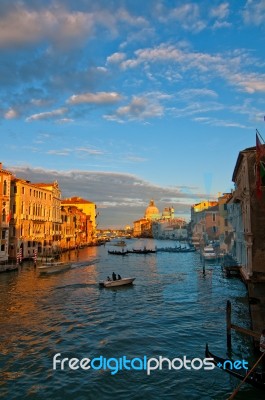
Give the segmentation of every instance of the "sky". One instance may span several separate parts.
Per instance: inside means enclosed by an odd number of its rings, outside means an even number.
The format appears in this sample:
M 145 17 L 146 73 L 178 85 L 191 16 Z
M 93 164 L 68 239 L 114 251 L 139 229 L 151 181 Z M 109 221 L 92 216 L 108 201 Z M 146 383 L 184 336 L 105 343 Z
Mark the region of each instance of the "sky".
M 216 199 L 219 193 L 230 192 L 233 188 L 232 176 L 239 151 L 254 146 L 256 128 L 265 138 L 265 62 L 264 58 L 265 0 L 218 1 L 214 0 L 192 1 L 86 0 L 0 0 L 0 7 L 0 163 L 18 177 L 35 182 L 58 181 L 63 197 L 79 196 L 96 203 L 98 211 L 98 228 L 123 227 L 142 217 L 149 202 L 153 198 L 161 213 L 164 207 L 174 206 L 175 215 L 190 220 L 190 205 L 206 199 Z

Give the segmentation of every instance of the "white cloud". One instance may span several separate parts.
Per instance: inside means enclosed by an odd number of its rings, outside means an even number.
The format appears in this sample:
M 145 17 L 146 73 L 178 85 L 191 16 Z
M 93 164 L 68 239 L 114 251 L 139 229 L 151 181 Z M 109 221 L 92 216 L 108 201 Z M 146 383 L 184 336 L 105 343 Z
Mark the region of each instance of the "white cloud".
M 218 6 L 217 7 L 213 7 L 210 11 L 209 15 L 214 18 L 221 19 L 227 18 L 229 14 L 229 3 L 225 2 L 227 3 L 222 3 Z
M 247 0 L 243 13 L 243 18 L 245 23 L 247 24 L 251 24 L 259 26 L 265 23 L 265 1 L 263 0 L 254 0 L 256 1 L 251 0 Z
M 215 22 L 212 27 L 212 29 L 216 29 L 229 28 L 233 25 L 232 24 L 226 21 L 215 21 Z
M 93 104 L 112 104 L 117 102 L 121 100 L 121 95 L 115 92 L 100 92 L 96 93 L 87 93 L 76 95 L 72 95 L 67 101 L 67 103 L 72 104 L 88 103 Z
M 160 104 L 155 101 L 153 101 L 147 97 L 140 97 L 134 96 L 129 104 L 125 106 L 119 107 L 114 114 L 110 115 L 104 115 L 105 119 L 122 121 L 120 120 L 144 120 L 150 118 L 161 117 L 164 113 L 164 108 Z
M 26 119 L 27 122 L 29 122 L 37 120 L 50 119 L 56 117 L 57 117 L 66 113 L 67 111 L 67 109 L 65 108 L 62 108 L 51 111 L 35 114 L 27 118 Z
M 18 112 L 14 109 L 10 108 L 4 115 L 5 119 L 14 119 L 18 117 Z
M 194 121 L 202 123 L 213 126 L 218 126 L 230 128 L 250 129 L 253 129 L 253 127 L 247 126 L 238 122 L 231 121 L 227 120 L 223 120 L 215 118 L 207 117 L 198 117 L 193 119 Z
M 217 98 L 218 96 L 218 95 L 215 91 L 208 89 L 199 89 L 193 88 L 195 89 L 184 89 L 178 92 L 178 96 L 183 99 L 191 99 L 195 97 L 212 97 Z
M 117 52 L 111 55 L 112 56 L 107 57 L 107 63 L 109 64 L 114 63 L 118 63 L 122 62 L 125 58 L 125 53 L 121 53 Z
M 187 3 L 181 5 L 178 7 L 173 8 L 169 10 L 164 8 L 160 5 L 157 9 L 158 17 L 161 22 L 168 23 L 168 21 L 176 21 L 183 29 L 197 33 L 201 31 L 206 28 L 206 23 L 200 19 L 200 10 L 198 5 L 194 3 Z

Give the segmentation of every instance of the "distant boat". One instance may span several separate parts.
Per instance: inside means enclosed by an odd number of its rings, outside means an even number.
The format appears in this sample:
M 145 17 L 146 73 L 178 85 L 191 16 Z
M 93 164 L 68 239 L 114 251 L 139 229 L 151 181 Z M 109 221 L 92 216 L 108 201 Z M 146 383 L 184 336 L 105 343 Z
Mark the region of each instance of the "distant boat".
M 121 250 L 123 251 L 113 250 L 108 250 L 108 253 L 111 254 L 116 255 L 120 255 L 124 256 L 127 255 L 128 251 L 124 251 L 124 249 Z
M 119 241 L 115 243 L 113 243 L 113 246 L 117 246 L 124 247 L 126 246 L 126 242 L 124 240 L 120 240 L 122 241 Z
M 156 253 L 157 251 L 158 250 L 149 249 L 148 250 L 145 246 L 144 249 L 133 249 L 128 251 L 129 253 L 138 254 L 143 254 Z
M 202 254 L 202 256 L 203 256 L 205 260 L 216 260 L 218 258 L 217 255 L 217 254 L 214 249 L 212 245 L 207 245 L 209 246 L 204 247 Z
M 102 287 L 108 288 L 113 287 L 128 285 L 132 284 L 133 282 L 136 278 L 121 278 L 123 279 L 118 279 L 114 281 L 113 280 L 101 281 L 99 282 L 99 286 Z
M 71 268 L 71 263 L 57 262 L 47 262 L 38 267 L 37 268 L 40 274 L 48 274 L 60 272 Z
M 157 248 L 157 252 L 179 252 L 181 248 L 181 246 L 177 246 L 173 247 L 169 247 L 161 248 Z

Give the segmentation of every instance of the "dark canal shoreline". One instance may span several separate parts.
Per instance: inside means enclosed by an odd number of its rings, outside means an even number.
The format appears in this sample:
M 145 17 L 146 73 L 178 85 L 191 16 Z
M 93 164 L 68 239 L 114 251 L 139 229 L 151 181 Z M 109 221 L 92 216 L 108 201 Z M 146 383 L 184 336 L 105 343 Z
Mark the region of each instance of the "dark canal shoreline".
M 148 376 L 142 371 L 120 371 L 114 376 L 108 371 L 52 371 L 52 360 L 55 354 L 60 353 L 66 357 L 132 357 L 176 357 L 203 358 L 206 341 L 214 353 L 227 358 L 226 341 L 225 312 L 226 300 L 230 299 L 233 306 L 233 322 L 246 328 L 251 328 L 247 290 L 244 284 L 237 278 L 226 279 L 219 264 L 208 262 L 203 270 L 199 254 L 195 253 L 182 254 L 166 253 L 119 257 L 108 254 L 109 245 L 102 247 L 87 248 L 80 251 L 78 261 L 87 260 L 87 264 L 56 275 L 40 277 L 33 266 L 25 265 L 18 271 L 0 274 L 0 314 L 3 338 L 0 345 L 0 362 L 2 371 L 0 392 L 3 399 L 29 399 L 40 400 L 50 398 L 55 400 L 84 399 L 157 399 L 227 399 L 239 382 L 217 369 L 210 371 L 166 370 L 154 371 Z M 235 332 L 232 338 L 232 358 L 248 359 L 251 365 L 256 358 L 252 351 L 252 343 L 249 338 Z M 129 288 L 111 289 L 99 289 L 98 282 L 114 271 L 124 276 L 136 276 L 135 284 Z M 263 398 L 262 393 L 245 384 L 236 398 L 258 400 Z M 154 246 L 156 241 L 144 240 L 146 247 Z M 76 255 L 72 252 L 69 257 L 74 261 Z M 135 245 L 135 241 L 130 241 L 129 246 Z

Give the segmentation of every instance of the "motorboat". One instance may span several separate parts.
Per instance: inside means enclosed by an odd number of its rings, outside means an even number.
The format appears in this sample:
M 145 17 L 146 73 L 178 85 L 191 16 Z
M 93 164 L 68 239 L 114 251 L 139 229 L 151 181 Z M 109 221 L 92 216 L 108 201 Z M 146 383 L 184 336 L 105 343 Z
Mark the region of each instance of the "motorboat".
M 209 246 L 204 247 L 202 254 L 202 256 L 203 256 L 205 260 L 213 260 L 217 259 L 217 254 L 215 250 L 212 245 L 207 245 Z
M 124 278 L 113 280 L 100 281 L 99 284 L 100 287 L 104 287 L 107 288 L 120 286 L 129 285 L 133 283 L 136 278 L 132 278 L 128 277 L 130 278 Z
M 43 265 L 37 267 L 38 270 L 40 274 L 47 274 L 60 272 L 71 268 L 71 263 L 59 262 L 49 262 L 42 264 Z

